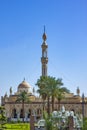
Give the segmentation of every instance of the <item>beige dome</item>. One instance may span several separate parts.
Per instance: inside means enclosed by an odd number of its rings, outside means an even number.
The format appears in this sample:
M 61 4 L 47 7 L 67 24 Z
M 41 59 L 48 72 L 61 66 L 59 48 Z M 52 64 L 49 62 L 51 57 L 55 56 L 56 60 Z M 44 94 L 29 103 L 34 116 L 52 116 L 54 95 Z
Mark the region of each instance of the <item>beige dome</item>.
M 23 82 L 19 84 L 18 89 L 21 88 L 28 88 L 32 87 L 28 84 L 30 83 L 28 83 L 24 80 L 25 81 L 21 81 Z

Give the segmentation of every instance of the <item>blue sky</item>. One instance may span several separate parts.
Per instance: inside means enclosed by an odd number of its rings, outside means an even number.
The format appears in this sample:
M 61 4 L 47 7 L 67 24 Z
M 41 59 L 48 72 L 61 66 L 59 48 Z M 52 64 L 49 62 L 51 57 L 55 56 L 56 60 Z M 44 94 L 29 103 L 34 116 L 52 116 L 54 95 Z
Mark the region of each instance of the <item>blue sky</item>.
M 7 92 L 9 95 L 9 89 L 12 85 L 13 92 L 17 91 L 17 86 L 22 82 L 25 76 L 26 81 L 30 83 L 30 85 L 36 88 L 35 84 L 37 80 L 41 74 L 41 45 L 43 41 L 42 39 L 43 29 L 44 24 L 46 28 L 48 50 L 48 55 L 49 59 L 48 66 L 48 75 L 63 79 L 64 86 L 68 88 L 72 92 L 76 94 L 76 88 L 79 86 L 81 93 L 85 92 L 85 96 L 87 96 L 87 88 L 86 90 L 87 82 L 87 0 L 0 0 L 0 96 L 5 94 Z

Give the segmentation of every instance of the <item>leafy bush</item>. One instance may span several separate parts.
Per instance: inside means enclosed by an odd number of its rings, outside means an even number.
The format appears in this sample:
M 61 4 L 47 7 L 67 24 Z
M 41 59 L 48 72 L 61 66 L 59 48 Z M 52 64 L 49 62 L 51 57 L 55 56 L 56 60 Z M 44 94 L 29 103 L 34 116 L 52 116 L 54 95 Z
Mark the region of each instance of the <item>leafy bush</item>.
M 18 119 L 17 123 L 21 123 L 22 122 Z
M 83 129 L 81 130 L 87 130 L 87 118 L 84 118 L 83 121 Z
M 54 119 L 53 120 L 51 113 L 49 116 L 47 112 L 44 112 L 43 114 L 43 118 L 44 118 L 46 122 L 45 125 L 45 129 L 48 130 L 58 130 L 58 126 L 57 128 L 56 123 Z
M 4 107 L 0 106 L 0 125 L 1 123 L 0 127 L 1 129 L 5 126 L 3 126 L 7 121 L 4 110 L 5 110 Z

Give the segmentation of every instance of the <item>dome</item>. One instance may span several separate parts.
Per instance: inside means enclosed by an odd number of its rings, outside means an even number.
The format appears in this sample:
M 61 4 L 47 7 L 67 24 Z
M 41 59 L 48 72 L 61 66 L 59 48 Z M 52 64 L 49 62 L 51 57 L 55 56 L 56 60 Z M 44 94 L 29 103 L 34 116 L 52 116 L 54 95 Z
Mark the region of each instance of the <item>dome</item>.
M 24 81 L 21 81 L 23 82 L 19 84 L 18 89 L 21 88 L 30 88 L 31 87 L 28 82 L 27 83 L 24 79 Z

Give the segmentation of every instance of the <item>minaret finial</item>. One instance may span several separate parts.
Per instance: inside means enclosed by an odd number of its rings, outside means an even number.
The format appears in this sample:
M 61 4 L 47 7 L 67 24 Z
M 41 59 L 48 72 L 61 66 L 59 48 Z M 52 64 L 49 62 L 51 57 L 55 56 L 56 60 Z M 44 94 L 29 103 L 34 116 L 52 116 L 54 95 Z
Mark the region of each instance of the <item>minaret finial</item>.
M 44 26 L 44 35 L 45 33 L 45 24 Z
M 23 81 L 25 81 L 25 76 L 24 79 Z
M 44 31 L 43 36 L 43 40 L 46 41 L 47 37 L 45 33 L 45 24 L 44 26 Z
M 78 86 L 76 91 L 78 96 L 80 95 L 80 90 Z

